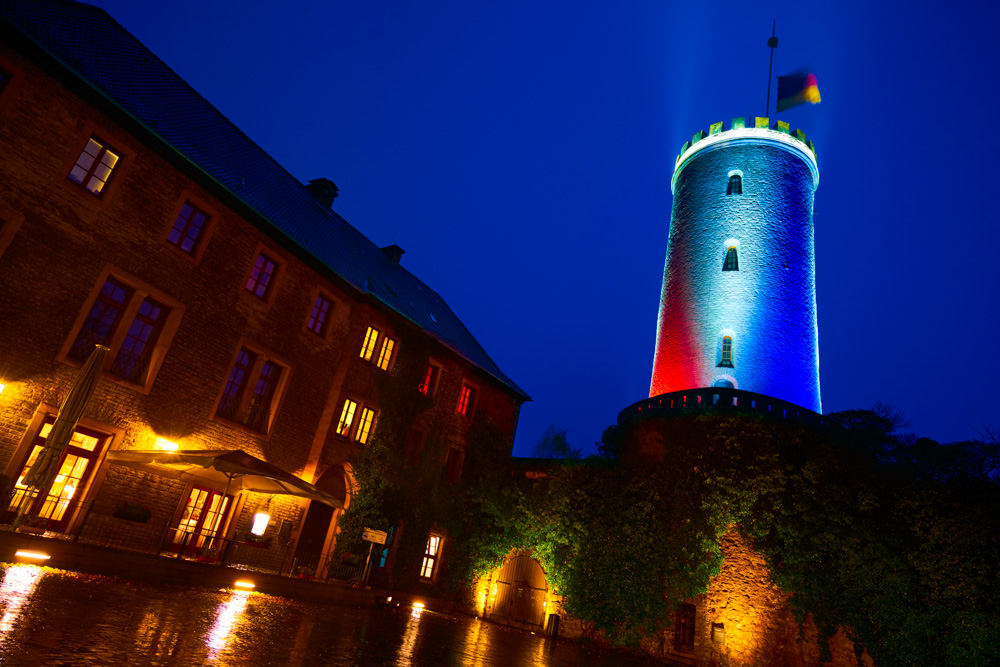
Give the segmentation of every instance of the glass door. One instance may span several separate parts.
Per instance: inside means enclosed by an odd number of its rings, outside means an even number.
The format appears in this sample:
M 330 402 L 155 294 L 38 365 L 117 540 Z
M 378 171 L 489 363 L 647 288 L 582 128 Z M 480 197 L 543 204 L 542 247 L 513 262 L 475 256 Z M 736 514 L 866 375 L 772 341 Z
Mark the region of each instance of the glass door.
M 192 555 L 199 553 L 201 549 L 221 546 L 220 530 L 224 527 L 232 496 L 225 496 L 214 490 L 196 486 L 191 489 L 184 512 L 176 530 L 171 548 L 174 552 Z
M 23 481 L 29 470 L 43 450 L 46 439 L 51 431 L 54 417 L 47 417 L 42 427 L 21 467 L 21 472 L 16 482 L 13 496 L 4 519 L 11 522 L 24 502 L 31 502 L 25 511 L 51 520 L 47 530 L 64 532 L 80 499 L 82 492 L 108 439 L 108 435 L 78 426 L 72 436 L 70 443 L 61 454 L 58 471 L 52 486 L 44 497 L 36 495 L 36 491 L 27 487 Z

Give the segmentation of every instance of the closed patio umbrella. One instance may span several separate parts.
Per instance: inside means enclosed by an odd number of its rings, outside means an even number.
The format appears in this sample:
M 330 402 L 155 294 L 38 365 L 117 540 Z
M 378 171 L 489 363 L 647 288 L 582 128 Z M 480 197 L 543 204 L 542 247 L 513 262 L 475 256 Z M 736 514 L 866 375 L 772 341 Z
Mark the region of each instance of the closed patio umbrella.
M 42 494 L 47 493 L 59 471 L 59 463 L 63 452 L 69 443 L 76 427 L 95 391 L 106 354 L 110 350 L 106 346 L 98 344 L 88 357 L 77 378 L 61 405 L 51 430 L 45 441 L 45 446 L 24 478 L 25 485 L 36 489 Z M 20 513 L 23 514 L 30 501 L 21 503 Z

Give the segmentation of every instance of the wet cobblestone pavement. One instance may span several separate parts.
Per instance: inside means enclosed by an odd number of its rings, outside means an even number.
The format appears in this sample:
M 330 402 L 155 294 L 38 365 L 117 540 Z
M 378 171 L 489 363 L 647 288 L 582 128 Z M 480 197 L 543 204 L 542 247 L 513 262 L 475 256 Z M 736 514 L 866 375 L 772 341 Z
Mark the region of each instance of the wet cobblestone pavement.
M 291 667 L 334 666 L 428 666 L 499 667 L 588 665 L 610 667 L 648 663 L 636 658 L 582 648 L 569 642 L 553 642 L 536 635 L 464 617 L 454 617 L 406 608 L 364 609 L 307 603 L 255 593 L 145 584 L 36 566 L 0 565 L 0 665 L 48 666 L 109 665 L 207 665 L 253 667 L 272 665 Z

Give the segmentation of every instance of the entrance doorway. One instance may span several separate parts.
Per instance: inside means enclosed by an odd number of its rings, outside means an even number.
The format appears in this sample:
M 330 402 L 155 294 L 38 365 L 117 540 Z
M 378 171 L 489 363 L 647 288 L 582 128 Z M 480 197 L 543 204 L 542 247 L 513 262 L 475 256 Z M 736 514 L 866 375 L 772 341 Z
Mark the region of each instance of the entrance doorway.
M 28 488 L 23 481 L 29 470 L 41 453 L 54 422 L 54 415 L 45 419 L 31 449 L 22 463 L 12 498 L 4 517 L 5 522 L 12 522 L 23 503 L 31 503 L 24 512 L 50 519 L 48 530 L 65 532 L 90 478 L 110 436 L 93 430 L 78 426 L 74 431 L 69 444 L 62 453 L 59 461 L 58 474 L 45 497 L 39 495 L 32 498 Z
M 191 490 L 182 516 L 174 535 L 170 550 L 176 553 L 191 555 L 199 553 L 201 549 L 221 548 L 221 537 L 220 532 L 225 526 L 232 499 L 231 495 L 224 496 L 219 492 L 207 488 L 195 486 Z
M 545 618 L 545 602 L 547 595 L 547 585 L 544 572 L 536 560 L 528 555 L 520 555 L 507 560 L 496 575 L 495 585 L 496 591 L 495 602 L 486 614 L 491 620 L 532 630 L 542 630 Z

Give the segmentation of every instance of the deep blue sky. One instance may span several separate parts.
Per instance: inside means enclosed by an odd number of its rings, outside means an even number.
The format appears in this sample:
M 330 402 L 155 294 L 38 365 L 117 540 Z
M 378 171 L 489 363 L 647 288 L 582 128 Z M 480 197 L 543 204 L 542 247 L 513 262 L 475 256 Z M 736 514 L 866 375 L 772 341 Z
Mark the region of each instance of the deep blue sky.
M 764 115 L 771 20 L 777 20 L 776 75 L 807 66 L 817 75 L 824 102 L 781 115 L 816 143 L 821 174 L 815 209 L 821 379 L 824 413 L 886 402 L 904 411 L 916 433 L 943 441 L 970 438 L 983 423 L 999 427 L 997 273 L 998 72 L 995 29 L 1000 13 L 996 3 L 833 2 L 829 3 L 683 3 L 666 0 L 451 2 L 274 2 L 97 0 L 102 6 L 301 181 L 327 176 L 342 189 L 334 208 L 378 245 L 402 245 L 404 265 L 444 297 L 503 370 L 536 399 L 523 408 L 514 454 L 527 455 L 550 422 L 567 429 L 569 442 L 588 450 L 623 407 L 647 396 L 671 201 L 669 181 L 680 145 L 696 131 L 733 116 Z

